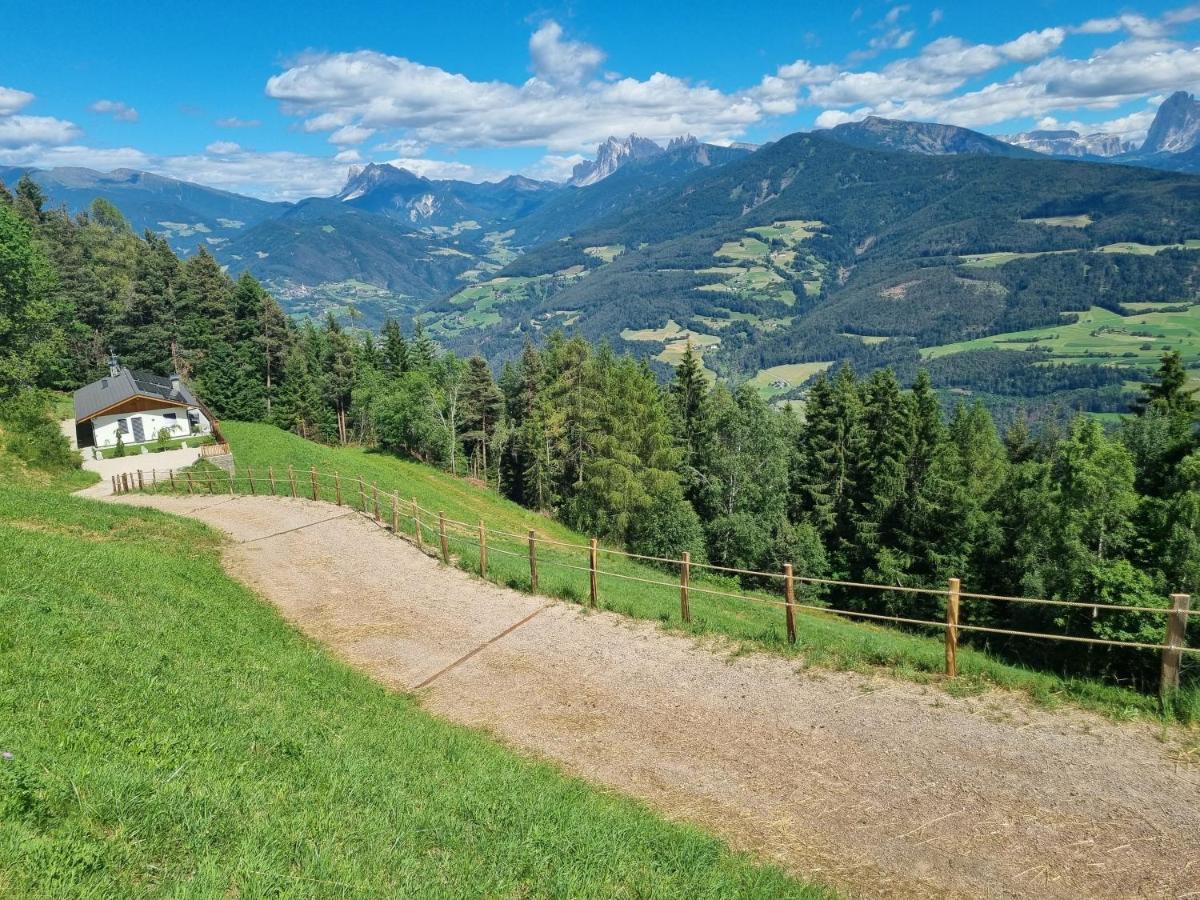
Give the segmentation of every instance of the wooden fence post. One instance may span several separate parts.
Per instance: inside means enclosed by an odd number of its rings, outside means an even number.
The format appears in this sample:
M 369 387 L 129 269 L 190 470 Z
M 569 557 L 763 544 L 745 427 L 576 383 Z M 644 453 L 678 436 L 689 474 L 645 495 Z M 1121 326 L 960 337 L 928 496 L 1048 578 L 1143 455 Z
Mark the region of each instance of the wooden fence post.
M 792 563 L 786 563 L 784 567 L 785 593 L 786 601 L 785 609 L 787 638 L 789 645 L 794 645 L 796 641 L 795 610 L 795 602 L 793 568 Z
M 295 475 L 293 467 L 290 463 L 288 469 L 288 473 L 291 496 L 294 500 L 297 496 L 297 488 Z
M 1186 628 L 1191 599 L 1189 594 L 1171 594 L 1172 610 L 1168 617 L 1165 646 L 1162 652 L 1160 695 L 1165 700 L 1179 689 L 1182 650 L 1186 642 Z
M 394 534 L 399 534 L 398 494 L 394 492 L 391 496 L 391 527 Z
M 479 523 L 479 554 L 480 576 L 486 578 L 487 573 L 487 550 L 486 527 L 485 522 L 481 519 Z
M 597 553 L 598 543 L 596 538 L 591 538 L 589 550 L 589 572 L 590 606 L 596 609 L 598 597 L 597 570 Z
M 538 575 L 536 555 L 536 535 L 534 530 L 530 529 L 528 533 L 528 548 L 531 584 L 531 592 L 536 593 L 538 588 Z
M 341 483 L 339 473 L 335 471 L 334 475 L 335 483 L 336 503 L 339 507 L 343 505 L 343 499 Z
M 268 466 L 268 479 L 270 487 L 271 495 L 275 496 L 277 492 L 275 476 L 274 477 L 273 466 Z
M 256 488 L 254 480 L 252 467 L 247 466 L 247 475 L 250 491 L 253 497 L 256 495 Z
M 128 493 L 129 489 L 129 481 L 127 473 L 121 473 L 121 481 L 122 493 Z
M 187 487 L 187 491 L 189 496 L 193 495 L 194 491 L 194 485 L 192 472 L 189 469 L 186 473 Z
M 231 496 L 235 496 L 235 475 L 231 470 L 228 474 L 229 486 L 229 491 Z
M 119 493 L 117 486 L 117 478 L 115 474 L 110 477 L 110 485 L 111 493 L 115 495 Z
M 152 487 L 157 487 L 157 479 L 156 475 L 157 471 L 156 469 L 151 469 L 152 483 Z
M 215 477 L 211 471 L 207 477 L 207 485 L 210 490 L 210 495 L 215 495 L 216 491 Z
M 685 623 L 691 623 L 689 589 L 690 577 L 690 552 L 684 551 L 681 563 L 680 576 L 680 606 L 681 620 Z
M 137 469 L 137 487 L 139 491 L 144 490 L 143 473 L 141 469 Z
M 945 637 L 945 667 L 947 676 L 954 678 L 957 674 L 957 665 L 956 654 L 958 642 L 959 602 L 960 582 L 959 578 L 949 578 L 949 591 L 947 599 L 947 623 Z
M 382 522 L 379 499 L 377 483 L 372 483 L 372 495 L 374 510 L 374 517 L 376 522 Z
M 174 474 L 173 468 L 167 471 L 168 472 L 172 493 L 177 493 L 177 486 Z
M 321 500 L 320 499 L 319 483 L 315 466 L 310 466 L 310 478 L 312 498 L 313 502 Z
M 438 513 L 440 548 L 443 562 L 449 563 L 449 551 L 444 512 L 440 511 Z
M 420 508 L 416 498 L 412 497 L 412 502 L 414 523 L 416 542 L 418 549 L 423 551 L 423 542 L 422 527 L 420 519 Z
M 365 513 L 367 510 L 367 506 L 364 483 L 362 477 L 358 475 L 357 480 L 357 484 L 359 500 L 359 507 L 361 511 Z

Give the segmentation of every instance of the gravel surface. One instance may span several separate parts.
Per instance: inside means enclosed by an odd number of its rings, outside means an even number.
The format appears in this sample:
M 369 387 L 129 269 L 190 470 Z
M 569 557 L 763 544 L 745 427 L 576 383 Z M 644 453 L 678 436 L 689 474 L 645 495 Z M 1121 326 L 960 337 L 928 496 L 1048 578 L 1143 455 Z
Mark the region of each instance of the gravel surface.
M 524 595 L 443 566 L 364 518 L 331 505 L 276 498 L 133 497 L 122 500 L 196 517 L 230 533 L 226 568 L 276 605 L 288 620 L 376 679 L 405 692 L 436 675 L 418 694 L 428 710 L 447 719 L 488 730 L 516 750 L 556 762 L 566 771 L 640 799 L 670 818 L 693 822 L 786 869 L 863 897 L 1200 897 L 1200 774 L 1148 725 L 1121 725 L 1081 711 L 1044 711 L 1002 691 L 956 699 L 935 688 L 887 678 L 813 670 L 767 654 L 740 654 L 722 642 L 669 634 L 648 623 Z

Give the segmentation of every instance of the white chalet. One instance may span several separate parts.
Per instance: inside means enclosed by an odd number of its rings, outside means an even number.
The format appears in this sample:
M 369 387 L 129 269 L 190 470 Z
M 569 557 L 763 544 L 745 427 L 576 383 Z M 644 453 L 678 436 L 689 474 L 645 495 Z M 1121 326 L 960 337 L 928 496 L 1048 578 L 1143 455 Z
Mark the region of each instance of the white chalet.
M 156 441 L 164 429 L 172 439 L 213 433 L 214 422 L 204 406 L 176 374 L 166 377 L 121 366 L 117 357 L 111 355 L 108 376 L 79 389 L 73 396 L 78 447 L 115 448 L 119 434 L 124 445 L 134 445 Z

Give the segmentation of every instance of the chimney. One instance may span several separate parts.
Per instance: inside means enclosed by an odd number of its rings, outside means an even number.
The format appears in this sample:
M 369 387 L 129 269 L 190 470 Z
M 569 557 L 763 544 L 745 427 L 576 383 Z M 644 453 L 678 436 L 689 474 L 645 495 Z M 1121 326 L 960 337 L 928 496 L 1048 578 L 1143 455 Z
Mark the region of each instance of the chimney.
M 110 375 L 115 378 L 119 376 L 121 372 L 121 366 L 118 358 L 114 351 L 110 349 L 109 367 Z
M 178 372 L 171 372 L 170 375 L 171 391 L 171 395 L 176 396 L 180 394 L 181 379 Z

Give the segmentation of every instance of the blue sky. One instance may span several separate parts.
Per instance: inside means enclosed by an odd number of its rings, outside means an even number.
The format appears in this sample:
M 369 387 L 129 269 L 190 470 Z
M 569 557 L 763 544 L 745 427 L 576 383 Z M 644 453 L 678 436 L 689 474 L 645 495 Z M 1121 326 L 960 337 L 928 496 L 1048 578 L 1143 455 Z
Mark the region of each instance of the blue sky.
M 1040 126 L 1104 129 L 1139 141 L 1163 95 L 1200 84 L 1200 4 L 1112 4 L 1046 0 L 995 5 L 906 2 L 752 4 L 660 2 L 610 3 L 329 3 L 155 4 L 27 4 L 6 19 L 13 28 L 0 59 L 0 164 L 140 168 L 266 197 L 290 199 L 337 190 L 351 165 L 390 160 L 432 177 L 495 178 L 514 172 L 560 179 L 607 134 L 638 133 L 661 140 L 685 131 L 715 142 L 767 140 L 872 114 L 958 124 L 997 134 Z

